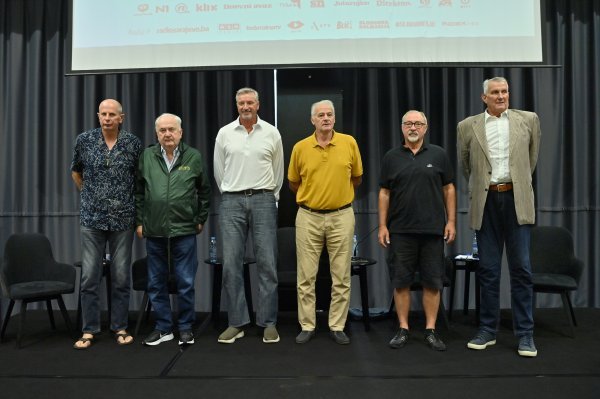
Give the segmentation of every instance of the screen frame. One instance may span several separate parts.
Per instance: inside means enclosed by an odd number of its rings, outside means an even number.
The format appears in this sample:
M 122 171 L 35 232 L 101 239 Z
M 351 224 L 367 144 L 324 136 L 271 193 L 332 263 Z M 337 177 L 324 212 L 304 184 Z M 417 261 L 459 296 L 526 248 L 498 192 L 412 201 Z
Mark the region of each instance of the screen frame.
M 521 68 L 535 67 L 540 68 L 551 68 L 562 67 L 562 65 L 550 64 L 548 57 L 548 47 L 546 17 L 546 0 L 539 0 L 540 28 L 542 60 L 533 62 L 355 62 L 333 63 L 311 63 L 279 64 L 275 63 L 263 64 L 228 65 L 190 66 L 135 68 L 76 70 L 72 68 L 73 53 L 73 0 L 68 0 L 68 30 L 66 36 L 67 49 L 66 47 L 67 69 L 64 75 L 94 75 L 169 72 L 204 71 L 266 70 L 272 70 L 306 68 L 393 68 L 411 67 L 432 68 L 484 68 L 488 67 Z

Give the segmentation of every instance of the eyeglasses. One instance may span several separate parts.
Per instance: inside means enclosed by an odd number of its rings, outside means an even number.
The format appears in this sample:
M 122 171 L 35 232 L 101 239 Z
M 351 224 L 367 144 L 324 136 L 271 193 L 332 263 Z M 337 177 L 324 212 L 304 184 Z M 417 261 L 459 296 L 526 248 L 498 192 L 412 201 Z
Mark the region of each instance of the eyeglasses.
M 403 122 L 402 125 L 408 128 L 411 128 L 414 124 L 415 128 L 420 128 L 427 125 L 425 124 L 427 123 L 417 122 L 410 122 L 406 121 L 408 122 Z

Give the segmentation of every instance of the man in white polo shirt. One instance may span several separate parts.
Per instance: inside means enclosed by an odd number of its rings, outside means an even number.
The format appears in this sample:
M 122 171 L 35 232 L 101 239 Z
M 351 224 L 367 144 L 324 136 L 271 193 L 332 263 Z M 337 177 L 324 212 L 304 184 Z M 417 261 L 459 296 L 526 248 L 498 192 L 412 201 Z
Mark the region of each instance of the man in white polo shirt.
M 278 306 L 277 287 L 277 203 L 283 180 L 283 148 L 280 134 L 276 127 L 260 119 L 257 113 L 259 109 L 259 96 L 257 91 L 251 88 L 242 88 L 236 92 L 236 101 L 239 117 L 219 130 L 214 147 L 214 172 L 216 183 L 222 195 L 219 216 L 219 222 L 223 246 L 223 283 L 228 301 L 228 327 L 218 338 L 219 343 L 229 344 L 244 336 L 243 326 L 250 323 L 244 291 L 243 261 L 248 233 L 252 232 L 259 284 L 256 324 L 264 328 L 263 343 L 276 343 L 280 340 L 276 327 Z

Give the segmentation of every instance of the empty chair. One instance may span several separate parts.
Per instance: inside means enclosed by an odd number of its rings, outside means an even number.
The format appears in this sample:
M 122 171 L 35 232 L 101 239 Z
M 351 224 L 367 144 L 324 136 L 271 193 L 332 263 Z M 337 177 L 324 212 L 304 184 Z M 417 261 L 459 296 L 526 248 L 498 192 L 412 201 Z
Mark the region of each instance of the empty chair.
M 296 254 L 295 231 L 295 227 L 282 227 L 277 230 L 278 257 L 277 264 L 279 308 L 280 311 L 297 311 L 297 263 Z
M 574 328 L 576 321 L 569 293 L 577 289 L 583 269 L 583 262 L 575 257 L 573 238 L 571 234 L 567 229 L 557 226 L 536 226 L 531 229 L 530 258 L 532 269 L 533 293 L 552 293 L 561 295 L 564 310 L 570 326 L 571 336 L 574 337 Z
M 52 328 L 55 329 L 51 300 L 56 299 L 68 329 L 73 330 L 61 294 L 74 293 L 76 274 L 74 266 L 56 262 L 53 255 L 50 243 L 47 237 L 41 234 L 31 233 L 11 235 L 5 245 L 3 265 L 0 271 L 0 281 L 3 295 L 11 300 L 0 332 L 0 339 L 3 339 L 15 302 L 20 299 L 20 314 L 16 345 L 20 347 L 25 323 L 27 304 L 31 302 L 45 301 Z

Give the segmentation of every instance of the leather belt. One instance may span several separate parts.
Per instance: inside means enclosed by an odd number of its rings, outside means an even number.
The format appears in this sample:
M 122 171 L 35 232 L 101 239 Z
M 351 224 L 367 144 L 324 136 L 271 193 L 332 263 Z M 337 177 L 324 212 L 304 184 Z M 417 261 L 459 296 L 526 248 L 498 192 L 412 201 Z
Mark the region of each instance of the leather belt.
M 262 189 L 249 189 L 240 191 L 232 192 L 225 192 L 228 194 L 236 194 L 240 195 L 251 196 L 255 194 L 268 193 L 274 192 L 272 191 L 274 190 Z
M 347 204 L 342 206 L 342 207 L 335 209 L 327 209 L 323 210 L 313 209 L 306 206 L 302 204 L 298 205 L 302 208 L 311 212 L 322 214 L 326 214 L 342 210 L 351 207 L 351 202 Z
M 489 186 L 489 191 L 503 192 L 512 190 L 513 188 L 513 184 L 511 183 L 500 183 L 498 184 L 493 184 Z

